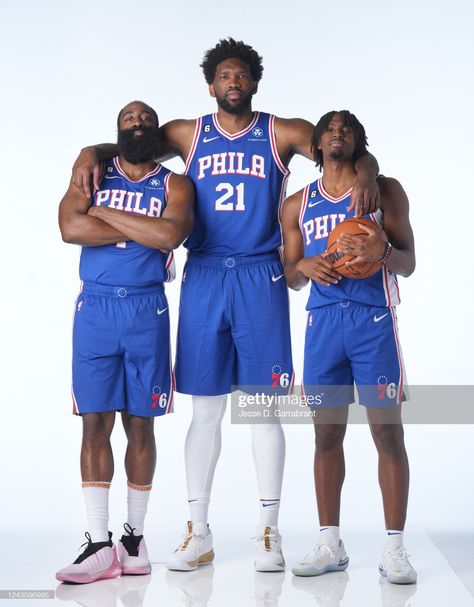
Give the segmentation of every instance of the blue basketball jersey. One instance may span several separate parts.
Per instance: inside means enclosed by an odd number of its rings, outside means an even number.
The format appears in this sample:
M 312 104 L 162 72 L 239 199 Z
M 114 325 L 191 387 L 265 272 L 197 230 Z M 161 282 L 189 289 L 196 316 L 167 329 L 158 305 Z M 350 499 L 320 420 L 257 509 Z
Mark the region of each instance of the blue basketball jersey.
M 133 241 L 93 247 L 82 246 L 80 265 L 80 277 L 83 281 L 112 286 L 119 285 L 141 287 L 173 280 L 175 276 L 173 254 L 147 247 Z M 166 207 L 169 181 L 171 171 L 160 165 L 136 182 L 129 179 L 120 166 L 118 156 L 105 162 L 99 189 L 93 193 L 93 206 L 104 206 L 141 216 L 160 217 Z
M 354 216 L 354 211 L 348 212 L 351 190 L 339 198 L 332 197 L 324 189 L 321 178 L 306 186 L 303 192 L 302 202 L 299 219 L 299 223 L 303 238 L 305 257 L 311 257 L 324 253 L 327 247 L 328 235 L 336 225 L 346 219 Z M 359 280 L 343 277 L 337 285 L 323 286 L 312 280 L 310 294 L 306 309 L 308 310 L 342 301 L 352 301 L 374 306 L 394 306 L 400 303 L 398 284 L 396 275 L 388 270 L 385 264 L 379 271 L 370 277 Z M 374 213 L 363 216 L 383 226 L 383 211 L 379 209 Z
M 274 131 L 274 115 L 256 112 L 250 124 L 243 130 L 234 134 L 227 133 L 220 125 L 216 113 L 198 118 L 191 151 L 187 159 L 185 172 L 194 182 L 196 193 L 195 226 L 185 245 L 192 252 L 216 256 L 240 256 L 266 254 L 279 248 L 283 242 L 280 224 L 280 213 L 285 194 L 285 187 L 289 172 L 278 157 Z

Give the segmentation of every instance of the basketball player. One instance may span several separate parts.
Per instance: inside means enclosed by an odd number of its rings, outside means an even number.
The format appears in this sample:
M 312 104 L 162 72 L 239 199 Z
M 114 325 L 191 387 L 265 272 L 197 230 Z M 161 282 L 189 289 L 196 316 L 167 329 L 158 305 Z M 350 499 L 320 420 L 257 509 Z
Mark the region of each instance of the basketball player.
M 73 564 L 59 571 L 55 576 L 61 581 L 84 583 L 125 574 L 149 574 L 151 569 L 143 534 L 143 528 L 155 465 L 156 456 L 153 423 L 155 417 L 167 414 L 172 408 L 174 384 L 171 368 L 169 338 L 169 313 L 163 283 L 174 278 L 173 250 L 190 234 L 193 222 L 194 189 L 187 177 L 175 175 L 153 161 L 159 150 L 159 127 L 156 112 L 146 104 L 135 100 L 124 107 L 118 115 L 118 155 L 104 163 L 98 187 L 90 198 L 72 182 L 60 204 L 59 220 L 63 241 L 82 245 L 80 275 L 83 287 L 75 305 L 73 341 L 73 412 L 82 416 L 83 432 L 81 456 L 82 483 L 88 519 L 87 546 Z M 125 463 L 128 480 L 128 516 L 124 534 L 118 544 L 118 555 L 108 528 L 108 496 L 114 468 L 110 439 L 115 420 L 116 411 L 120 411 L 128 442 Z
M 293 381 L 287 288 L 279 254 L 281 244 L 280 215 L 289 173 L 288 164 L 295 153 L 311 158 L 311 123 L 300 119 L 284 119 L 252 110 L 252 101 L 262 75 L 262 59 L 252 47 L 229 37 L 206 52 L 202 66 L 210 94 L 217 101 L 217 112 L 192 120 L 174 120 L 163 126 L 163 137 L 168 146 L 168 157 L 180 156 L 186 164 L 185 172 L 193 180 L 196 190 L 196 219 L 193 232 L 185 244 L 190 253 L 183 275 L 176 364 L 177 391 L 193 395 L 193 419 L 186 438 L 185 453 L 190 518 L 182 545 L 168 558 L 167 567 L 174 570 L 191 570 L 214 559 L 212 536 L 207 522 L 212 481 L 221 446 L 221 425 L 228 394 L 235 386 L 271 386 L 275 381 L 280 389 L 288 388 Z M 277 525 L 285 454 L 285 442 L 282 428 L 276 424 L 254 424 L 252 428 L 252 447 L 257 474 L 260 505 L 255 566 L 258 571 L 277 571 L 285 569 Z M 357 209 L 376 206 L 378 191 L 375 181 L 377 162 L 366 154 L 357 164 L 358 173 L 352 203 Z M 99 157 L 111 152 L 107 146 L 101 149 L 85 148 L 75 165 L 74 181 L 86 188 Z
M 415 266 L 414 240 L 409 220 L 408 200 L 402 186 L 393 178 L 379 177 L 380 210 L 365 216 L 374 220 L 373 228 L 360 224 L 363 235 L 343 235 L 338 242 L 338 250 L 355 256 L 351 264 L 381 261 L 384 265 L 375 275 L 359 280 L 342 277 L 332 266 L 325 254 L 328 234 L 336 224 L 354 215 L 350 207 L 350 196 L 356 176 L 355 161 L 366 152 L 366 131 L 355 116 L 347 111 L 332 111 L 322 117 L 313 131 L 312 147 L 316 164 L 324 169 L 322 177 L 287 199 L 283 213 L 285 275 L 290 287 L 299 291 L 311 279 L 304 361 L 304 382 L 306 394 L 325 394 L 315 418 L 316 450 L 314 467 L 318 509 L 321 528 L 318 546 L 293 567 L 294 575 L 311 576 L 346 569 L 349 561 L 339 534 L 340 496 L 345 472 L 343 446 L 348 414 L 348 404 L 354 401 L 354 381 L 358 388 L 360 402 L 366 406 L 368 419 L 379 457 L 379 480 L 382 493 L 387 534 L 379 570 L 390 582 L 403 584 L 416 582 L 416 573 L 409 562 L 403 544 L 408 494 L 409 470 L 401 420 L 401 405 L 405 378 L 398 334 L 395 307 L 400 301 L 396 275 L 410 276 Z

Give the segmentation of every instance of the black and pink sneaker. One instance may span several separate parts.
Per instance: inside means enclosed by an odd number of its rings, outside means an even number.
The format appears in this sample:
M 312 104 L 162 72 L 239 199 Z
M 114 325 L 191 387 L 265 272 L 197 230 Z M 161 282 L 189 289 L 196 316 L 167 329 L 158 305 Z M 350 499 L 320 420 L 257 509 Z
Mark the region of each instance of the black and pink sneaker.
M 92 542 L 90 534 L 86 531 L 85 535 L 88 541 L 85 549 L 77 559 L 70 565 L 62 569 L 56 573 L 56 579 L 59 581 L 71 582 L 80 584 L 89 583 L 102 579 L 114 578 L 120 576 L 122 572 L 122 568 L 118 559 L 116 546 L 112 542 L 112 533 L 109 531 L 109 541 L 105 542 Z

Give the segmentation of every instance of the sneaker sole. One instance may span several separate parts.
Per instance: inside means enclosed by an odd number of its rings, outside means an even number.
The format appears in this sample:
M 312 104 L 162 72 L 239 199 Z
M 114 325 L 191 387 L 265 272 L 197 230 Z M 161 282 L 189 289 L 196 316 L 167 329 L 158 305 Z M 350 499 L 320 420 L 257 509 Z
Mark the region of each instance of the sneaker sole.
M 181 565 L 171 564 L 173 565 L 167 564 L 165 565 L 168 570 L 173 571 L 191 571 L 196 570 L 199 566 L 203 566 L 211 564 L 215 558 L 215 554 L 212 548 L 208 553 L 200 556 L 197 560 L 186 562 Z
M 379 571 L 380 575 L 386 578 L 389 583 L 395 584 L 406 585 L 413 584 L 417 582 L 417 575 L 413 578 L 404 577 L 406 578 L 390 576 L 384 566 L 379 565 Z
M 151 565 L 146 565 L 148 566 L 134 567 L 126 567 L 122 566 L 122 575 L 147 575 L 151 573 Z
M 304 569 L 300 568 L 292 567 L 292 573 L 297 576 L 308 577 L 317 576 L 332 572 L 342 571 L 346 570 L 349 564 L 349 558 L 341 564 L 336 564 L 328 565 L 321 569 L 317 569 L 314 567 L 308 567 Z
M 257 567 L 256 563 L 255 565 L 255 571 L 260 572 L 278 572 L 285 571 L 285 565 L 284 563 L 281 565 L 265 565 Z
M 83 584 L 90 583 L 103 579 L 109 579 L 119 577 L 122 573 L 122 568 L 119 562 L 114 562 L 110 567 L 94 576 L 83 574 L 69 574 L 61 574 L 59 571 L 55 576 L 57 580 L 63 582 L 67 582 L 79 584 Z

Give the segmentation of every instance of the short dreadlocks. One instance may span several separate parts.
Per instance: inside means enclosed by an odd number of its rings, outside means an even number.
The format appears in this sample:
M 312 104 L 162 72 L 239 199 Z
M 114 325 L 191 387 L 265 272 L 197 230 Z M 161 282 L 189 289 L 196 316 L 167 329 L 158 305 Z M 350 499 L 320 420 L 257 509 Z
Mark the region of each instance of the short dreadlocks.
M 316 165 L 321 169 L 323 165 L 323 155 L 321 150 L 317 147 L 324 132 L 328 131 L 328 126 L 335 114 L 340 115 L 344 122 L 344 126 L 351 128 L 354 134 L 355 146 L 353 158 L 354 162 L 359 158 L 363 156 L 367 153 L 367 139 L 364 127 L 359 121 L 355 115 L 346 110 L 341 110 L 337 111 L 331 111 L 322 116 L 314 128 L 311 140 L 311 149 Z

